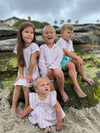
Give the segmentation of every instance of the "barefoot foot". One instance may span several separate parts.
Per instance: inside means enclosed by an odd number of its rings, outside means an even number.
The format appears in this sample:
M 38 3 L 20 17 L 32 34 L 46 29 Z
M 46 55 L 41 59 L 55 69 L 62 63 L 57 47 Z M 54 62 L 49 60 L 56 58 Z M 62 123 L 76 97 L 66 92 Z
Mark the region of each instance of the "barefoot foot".
M 87 78 L 82 79 L 91 85 L 94 83 L 93 79 Z
M 13 106 L 12 106 L 10 110 L 11 113 L 13 111 L 17 108 Z
M 61 94 L 63 100 L 65 103 L 68 99 L 68 97 L 66 93 L 65 92 L 64 90 Z
M 74 88 L 74 89 L 78 96 L 79 97 L 83 98 L 87 96 L 80 88 Z

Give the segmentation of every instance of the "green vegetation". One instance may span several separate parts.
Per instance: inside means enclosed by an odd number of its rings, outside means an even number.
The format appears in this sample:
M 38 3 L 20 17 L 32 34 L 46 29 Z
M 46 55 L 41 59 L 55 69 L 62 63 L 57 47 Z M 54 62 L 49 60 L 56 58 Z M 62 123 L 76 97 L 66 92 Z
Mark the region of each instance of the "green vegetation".
M 13 25 L 12 27 L 19 27 L 20 24 L 24 22 L 30 22 L 34 25 L 36 29 L 41 28 L 45 27 L 43 26 L 50 24 L 46 22 L 33 21 L 30 21 L 23 19 L 14 24 Z

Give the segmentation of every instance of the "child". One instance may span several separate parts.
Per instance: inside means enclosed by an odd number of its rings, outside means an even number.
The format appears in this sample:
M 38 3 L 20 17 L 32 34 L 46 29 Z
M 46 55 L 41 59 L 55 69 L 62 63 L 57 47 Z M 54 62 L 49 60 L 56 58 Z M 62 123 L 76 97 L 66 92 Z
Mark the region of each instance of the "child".
M 56 124 L 56 129 L 60 131 L 62 128 L 62 119 L 64 119 L 65 115 L 65 114 L 62 109 L 57 100 L 56 99 L 56 91 L 50 91 L 50 85 L 48 79 L 44 77 L 41 77 L 35 80 L 34 85 L 36 93 L 29 93 L 29 102 L 30 104 L 24 112 L 23 114 L 18 114 L 15 116 L 19 116 L 17 117 L 22 118 L 28 114 L 29 114 L 29 117 L 28 117 L 31 123 L 36 124 L 38 124 L 40 128 L 45 129 L 45 133 L 50 132 L 50 127 L 48 127 Z
M 75 68 L 76 65 L 78 71 L 81 75 L 83 80 L 89 82 L 87 83 L 92 84 L 93 82 L 93 80 L 86 77 L 83 67 L 84 61 L 78 56 L 73 53 L 74 52 L 73 45 L 72 41 L 71 41 L 73 33 L 73 26 L 68 24 L 64 24 L 61 29 L 61 35 L 62 37 L 58 40 L 56 45 L 60 46 L 62 48 L 64 53 L 64 57 L 61 63 L 63 71 L 64 70 L 68 70 L 69 77 L 70 77 L 74 85 L 74 89 L 78 96 L 81 97 L 85 97 L 86 95 L 80 88 L 78 83 L 77 80 L 77 76 Z
M 60 93 L 64 102 L 66 102 L 68 99 L 68 97 L 64 90 L 64 75 L 62 70 L 61 69 L 61 64 L 60 64 L 63 57 L 63 52 L 54 42 L 55 38 L 56 40 L 57 34 L 55 32 L 54 28 L 50 25 L 48 25 L 43 28 L 43 34 L 42 38 L 44 39 L 46 44 L 42 45 L 41 44 L 40 50 L 40 54 L 39 63 L 40 73 L 42 77 L 46 77 L 51 81 L 51 85 L 53 85 L 52 82 L 55 78 L 56 78 L 59 88 Z M 52 90 L 54 90 L 53 86 L 52 88 Z
M 11 110 L 12 112 L 15 109 L 20 95 L 21 89 L 22 88 L 24 92 L 25 100 L 25 109 L 29 104 L 29 94 L 30 90 L 29 87 L 33 86 L 34 80 L 39 77 L 39 74 L 37 62 L 37 58 L 39 50 L 39 48 L 37 44 L 36 43 L 35 30 L 34 26 L 31 23 L 25 22 L 21 24 L 18 31 L 18 35 L 17 40 L 18 38 L 17 42 L 18 40 L 17 48 L 17 52 L 15 49 L 15 53 L 17 53 L 18 65 L 18 77 L 16 79 L 15 83 L 15 87 L 13 95 L 12 105 Z

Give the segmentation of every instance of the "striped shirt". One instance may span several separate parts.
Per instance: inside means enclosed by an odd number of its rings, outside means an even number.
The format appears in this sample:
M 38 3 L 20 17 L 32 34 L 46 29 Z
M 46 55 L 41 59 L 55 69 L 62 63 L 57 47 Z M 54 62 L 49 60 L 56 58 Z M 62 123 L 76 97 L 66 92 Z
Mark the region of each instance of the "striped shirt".
M 33 110 L 32 111 L 29 115 L 28 119 L 29 119 L 31 123 L 36 124 L 38 124 L 40 128 L 45 128 L 49 126 L 55 125 L 57 122 L 57 117 L 56 110 L 54 106 L 56 105 L 56 91 L 53 91 L 49 92 L 49 93 L 46 99 L 44 100 L 40 100 L 37 93 L 29 93 L 29 102 L 30 106 Z M 66 117 L 65 116 L 65 114 L 63 110 L 62 109 L 61 107 L 62 114 L 62 118 Z
M 68 42 L 61 37 L 57 42 L 56 45 L 60 46 L 63 50 L 65 48 L 67 51 L 72 52 L 74 51 L 73 44 L 71 40 L 68 41 L 70 42 Z M 64 57 L 69 58 L 69 57 L 64 54 Z
M 62 60 L 63 56 L 63 52 L 61 48 L 60 48 L 55 44 L 51 47 L 53 48 L 49 48 L 46 44 L 42 45 L 41 44 L 40 50 L 40 54 L 39 63 L 40 73 L 41 75 L 46 77 L 48 69 L 52 69 L 59 68 L 61 69 L 61 64 L 60 64 Z

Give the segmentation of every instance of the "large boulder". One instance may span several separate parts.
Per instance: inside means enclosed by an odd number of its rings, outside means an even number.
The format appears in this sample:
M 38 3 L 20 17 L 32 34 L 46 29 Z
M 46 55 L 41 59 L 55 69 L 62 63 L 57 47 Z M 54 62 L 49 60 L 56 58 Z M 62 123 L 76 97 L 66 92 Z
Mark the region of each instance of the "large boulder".
M 84 45 L 89 44 L 100 45 L 100 35 L 96 35 L 92 33 L 83 33 L 85 34 L 81 33 L 77 33 L 76 35 L 75 33 L 72 39 L 74 45 L 75 45 L 86 44 Z M 13 51 L 14 48 L 17 43 L 17 39 L 16 38 L 14 39 L 8 39 L 0 41 L 0 51 L 4 52 L 5 51 Z M 41 35 L 37 35 L 39 36 L 36 36 L 37 42 L 39 46 L 40 46 L 40 45 L 45 43 L 45 41 L 43 40 Z M 58 41 L 61 36 L 59 33 L 55 41 L 55 42 Z

